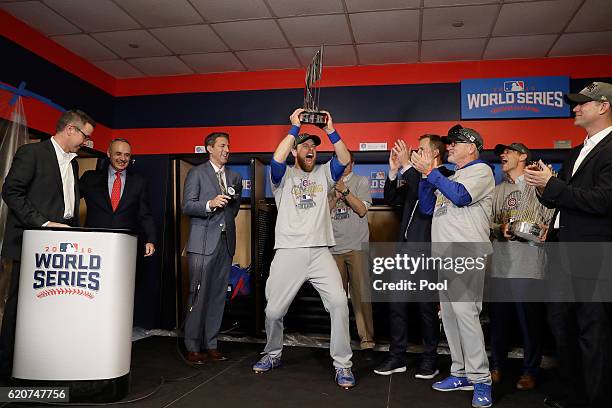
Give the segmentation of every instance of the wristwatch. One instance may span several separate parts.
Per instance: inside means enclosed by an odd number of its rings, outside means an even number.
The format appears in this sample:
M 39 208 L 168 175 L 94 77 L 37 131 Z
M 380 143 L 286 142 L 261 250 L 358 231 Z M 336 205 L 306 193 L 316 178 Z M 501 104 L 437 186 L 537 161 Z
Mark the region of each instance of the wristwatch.
M 350 193 L 350 192 L 349 188 L 346 188 L 346 190 L 342 192 L 341 193 L 343 197 L 345 197 L 349 195 Z

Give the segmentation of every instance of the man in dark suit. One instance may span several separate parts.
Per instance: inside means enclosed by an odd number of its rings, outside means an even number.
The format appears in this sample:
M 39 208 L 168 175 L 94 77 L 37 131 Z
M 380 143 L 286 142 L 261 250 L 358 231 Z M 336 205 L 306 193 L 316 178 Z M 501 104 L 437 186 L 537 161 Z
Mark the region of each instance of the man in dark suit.
M 410 160 L 411 149 L 402 140 L 398 140 L 390 153 L 389 162 L 390 167 L 384 190 L 384 196 L 385 202 L 391 205 L 402 205 L 402 217 L 398 242 L 402 243 L 431 242 L 431 232 L 432 216 L 424 214 L 418 210 L 418 189 L 422 178 L 420 173 L 411 165 Z M 385 375 L 406 371 L 406 351 L 408 344 L 408 337 L 409 303 L 402 301 L 391 301 L 389 305 L 391 342 L 387 358 L 373 370 L 376 374 Z M 417 302 L 421 324 L 421 331 L 424 349 L 421 361 L 414 378 L 431 380 L 439 374 L 437 363 L 437 350 L 440 334 L 440 328 L 438 314 L 438 303 L 430 302 Z M 426 150 L 434 157 L 436 167 L 446 176 L 451 176 L 454 172 L 443 166 L 443 158 L 447 148 L 439 135 L 426 134 L 419 138 L 419 152 Z M 400 244 L 399 251 L 406 251 L 404 244 Z M 415 250 L 414 246 L 409 245 L 410 249 Z M 398 178 L 401 183 L 398 187 Z
M 570 257 L 558 250 L 552 260 L 565 256 L 570 262 L 558 263 L 557 268 L 570 268 L 569 279 L 578 298 L 572 303 L 557 301 L 548 304 L 548 319 L 556 343 L 565 395 L 550 397 L 545 400 L 545 405 L 555 408 L 578 406 L 602 407 L 610 405 L 605 396 L 612 384 L 609 368 L 612 340 L 612 320 L 608 303 L 595 302 L 586 298 L 585 293 L 580 291 L 585 279 L 575 279 L 577 274 L 605 271 L 610 265 L 601 265 L 602 256 L 593 256 L 593 252 L 602 247 L 596 243 L 607 243 L 612 241 L 612 107 L 612 84 L 595 81 L 577 94 L 566 94 L 567 102 L 574 105 L 575 120 L 574 124 L 585 129 L 588 134 L 583 144 L 573 149 L 557 177 L 540 161 L 539 166 L 529 166 L 525 172 L 525 179 L 527 183 L 538 188 L 543 204 L 555 209 L 547 242 L 588 242 L 588 257 L 584 257 L 584 251 L 572 251 L 573 247 L 566 244 L 570 252 Z
M 24 229 L 42 227 L 63 227 L 78 226 L 79 215 L 78 166 L 75 158 L 78 150 L 94 131 L 95 123 L 87 114 L 78 110 L 72 110 L 64 113 L 56 124 L 56 132 L 49 140 L 22 146 L 17 150 L 2 189 L 2 196 L 9 209 L 1 256 L 12 261 L 11 280 L 3 318 L 0 339 L 0 376 L 7 377 L 11 375 L 17 306 L 22 237 Z
M 217 338 L 222 320 L 232 257 L 235 253 L 236 237 L 235 218 L 239 210 L 242 187 L 242 180 L 239 174 L 225 167 L 229 156 L 229 137 L 227 133 L 216 132 L 208 135 L 205 140 L 206 149 L 209 154 L 209 161 L 195 167 L 188 172 L 184 186 L 183 213 L 191 217 L 189 237 L 186 250 L 188 253 L 190 282 L 188 311 L 185 321 L 185 343 L 188 361 L 197 364 L 203 364 L 208 358 L 219 361 L 228 359 L 217 349 Z
M 90 171 L 85 172 L 79 182 L 80 194 L 85 200 L 87 207 L 85 226 L 95 228 L 107 228 L 128 229 L 138 232 L 145 243 L 145 256 L 151 256 L 155 250 L 155 225 L 150 206 L 147 184 L 146 180 L 138 174 L 127 170 L 129 164 L 131 160 L 131 145 L 127 139 L 115 139 L 110 143 L 107 153 L 109 160 L 109 165 L 102 170 Z

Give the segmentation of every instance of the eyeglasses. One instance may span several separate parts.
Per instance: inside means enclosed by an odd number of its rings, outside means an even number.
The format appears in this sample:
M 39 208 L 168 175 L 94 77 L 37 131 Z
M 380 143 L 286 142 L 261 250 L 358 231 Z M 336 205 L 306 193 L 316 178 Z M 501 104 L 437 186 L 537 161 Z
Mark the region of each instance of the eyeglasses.
M 85 133 L 78 127 L 74 125 L 69 125 L 73 128 L 76 129 L 82 134 L 86 141 L 91 139 L 91 137 Z
M 455 145 L 460 144 L 466 144 L 471 143 L 471 142 L 460 140 L 455 140 L 451 142 L 450 145 L 454 147 Z

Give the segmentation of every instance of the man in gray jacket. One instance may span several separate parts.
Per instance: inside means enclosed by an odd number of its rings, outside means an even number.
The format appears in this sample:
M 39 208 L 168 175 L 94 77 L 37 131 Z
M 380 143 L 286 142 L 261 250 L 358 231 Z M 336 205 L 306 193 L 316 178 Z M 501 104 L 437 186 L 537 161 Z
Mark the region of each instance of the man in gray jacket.
M 216 132 L 208 135 L 205 140 L 206 149 L 209 154 L 209 161 L 195 167 L 188 172 L 184 187 L 183 206 L 183 213 L 191 217 L 189 237 L 186 250 L 189 258 L 189 274 L 190 278 L 188 311 L 185 321 L 185 344 L 187 351 L 186 359 L 193 364 L 202 364 L 209 358 L 216 361 L 220 361 L 228 359 L 217 349 L 217 338 L 222 319 L 232 258 L 235 252 L 236 240 L 235 218 L 239 210 L 242 187 L 242 180 L 239 174 L 225 167 L 229 156 L 229 137 L 227 133 Z
M 527 221 L 522 213 L 521 208 L 533 208 L 531 216 L 541 218 L 537 220 L 545 230 L 548 219 L 542 218 L 551 212 L 540 205 L 533 190 L 530 195 L 524 179 L 525 168 L 531 159 L 531 153 L 524 144 L 515 142 L 508 145 L 497 144 L 494 151 L 500 158 L 505 180 L 496 186 L 493 195 L 493 202 L 491 231 L 494 242 L 494 251 L 491 272 L 492 283 L 496 282 L 500 284 L 499 291 L 493 292 L 492 301 L 489 305 L 490 329 L 493 367 L 491 374 L 493 383 L 500 383 L 506 367 L 508 348 L 509 329 L 508 324 L 515 309 L 523 338 L 524 357 L 523 362 L 523 373 L 515 386 L 520 390 L 529 390 L 535 387 L 537 375 L 542 356 L 540 333 L 544 320 L 542 303 L 521 301 L 527 293 L 534 288 L 543 277 L 545 257 L 543 247 L 514 236 L 509 227 L 511 221 Z

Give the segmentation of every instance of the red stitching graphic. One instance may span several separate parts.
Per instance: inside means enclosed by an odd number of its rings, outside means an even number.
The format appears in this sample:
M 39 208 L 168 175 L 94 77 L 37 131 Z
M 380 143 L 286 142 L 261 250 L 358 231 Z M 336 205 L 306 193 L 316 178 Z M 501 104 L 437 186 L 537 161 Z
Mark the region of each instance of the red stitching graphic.
M 74 295 L 83 296 L 92 300 L 96 296 L 92 292 L 81 289 L 69 288 L 53 288 L 51 289 L 46 289 L 41 291 L 36 295 L 38 299 L 43 298 L 50 296 L 59 295 Z

